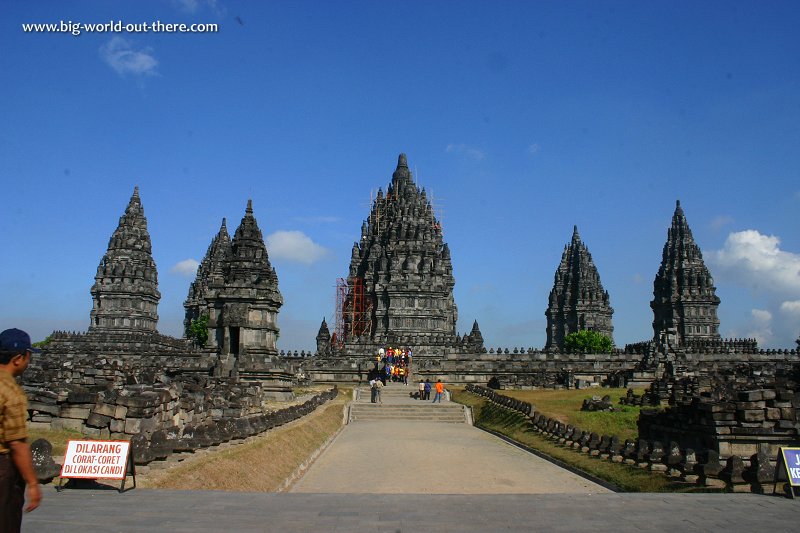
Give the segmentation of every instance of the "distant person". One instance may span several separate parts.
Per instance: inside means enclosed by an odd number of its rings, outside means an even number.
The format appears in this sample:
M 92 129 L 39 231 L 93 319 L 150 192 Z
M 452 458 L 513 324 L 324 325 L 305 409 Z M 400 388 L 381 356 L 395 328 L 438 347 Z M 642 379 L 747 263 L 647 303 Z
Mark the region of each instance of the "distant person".
M 425 399 L 425 384 L 423 380 L 420 380 L 418 385 L 419 397 L 420 401 Z
M 373 377 L 370 381 L 369 383 L 370 387 L 371 399 L 371 403 L 376 403 L 376 392 L 377 394 L 376 382 L 378 379 L 377 377 Z
M 434 403 L 438 402 L 441 403 L 444 390 L 444 385 L 442 384 L 440 378 L 435 385 L 436 394 L 435 395 L 433 402 Z
M 424 389 L 424 400 L 430 400 L 431 384 L 428 378 L 425 380 Z
M 23 507 L 27 498 L 26 512 L 32 511 L 38 507 L 42 497 L 40 486 L 33 468 L 31 453 L 27 440 L 27 396 L 16 382 L 15 377 L 21 376 L 29 364 L 33 350 L 28 334 L 18 329 L 9 329 L 0 333 L 0 531 L 7 533 L 20 532 Z
M 383 389 L 383 384 L 380 380 L 376 380 L 376 389 L 375 387 L 376 393 L 376 400 L 378 404 L 382 404 L 381 391 L 382 387 Z

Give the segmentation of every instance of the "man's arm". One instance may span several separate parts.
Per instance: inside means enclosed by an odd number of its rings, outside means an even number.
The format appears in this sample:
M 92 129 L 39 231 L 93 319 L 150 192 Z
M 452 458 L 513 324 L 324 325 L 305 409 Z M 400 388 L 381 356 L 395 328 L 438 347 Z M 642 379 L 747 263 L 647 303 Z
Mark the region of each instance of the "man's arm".
M 24 440 L 13 440 L 8 443 L 11 453 L 11 457 L 16 467 L 26 484 L 26 498 L 27 504 L 25 508 L 26 513 L 32 511 L 38 507 L 42 497 L 40 486 L 33 467 L 31 452 L 28 443 Z

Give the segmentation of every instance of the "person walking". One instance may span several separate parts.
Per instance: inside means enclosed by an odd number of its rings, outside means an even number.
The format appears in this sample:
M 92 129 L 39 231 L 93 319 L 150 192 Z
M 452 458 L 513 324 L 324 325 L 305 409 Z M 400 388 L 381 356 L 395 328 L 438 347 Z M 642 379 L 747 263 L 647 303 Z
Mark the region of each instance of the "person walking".
M 376 380 L 375 388 L 376 394 L 376 399 L 377 403 L 382 405 L 381 392 L 382 389 L 384 385 L 383 384 L 381 380 Z
M 376 393 L 377 389 L 376 386 L 376 381 L 378 381 L 378 377 L 373 377 L 369 382 L 370 387 L 371 399 L 371 403 L 376 403 Z
M 27 416 L 27 397 L 14 378 L 23 374 L 30 362 L 31 354 L 36 351 L 32 348 L 28 334 L 18 329 L 9 329 L 0 333 L 0 531 L 7 533 L 15 533 L 21 530 L 23 505 L 26 512 L 32 511 L 38 507 L 42 497 L 41 490 L 33 468 L 31 453 L 27 441 L 28 435 L 26 422 Z
M 433 402 L 434 403 L 438 402 L 441 403 L 444 390 L 444 385 L 442 384 L 440 378 L 435 385 L 436 394 L 435 395 Z
M 419 380 L 418 391 L 420 401 L 425 399 L 425 384 L 423 380 Z
M 424 400 L 430 400 L 431 384 L 428 378 L 425 380 L 424 389 Z

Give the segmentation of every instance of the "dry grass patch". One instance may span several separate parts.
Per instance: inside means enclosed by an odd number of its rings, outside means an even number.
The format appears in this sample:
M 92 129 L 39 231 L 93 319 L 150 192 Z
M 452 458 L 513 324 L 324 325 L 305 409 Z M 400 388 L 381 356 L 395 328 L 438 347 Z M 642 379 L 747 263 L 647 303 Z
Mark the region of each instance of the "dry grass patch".
M 259 492 L 274 492 L 316 450 L 342 426 L 344 405 L 350 396 L 350 390 L 340 389 L 338 397 L 301 419 L 267 432 L 248 442 L 226 449 L 191 458 L 168 470 L 151 472 L 142 478 L 142 487 L 194 490 L 217 490 Z
M 59 461 L 63 458 L 68 440 L 96 440 L 83 436 L 80 432 L 72 430 L 58 430 L 28 429 L 28 443 L 31 443 L 38 439 L 42 438 L 48 440 L 51 444 L 53 448 L 52 453 L 54 457 L 59 457 Z

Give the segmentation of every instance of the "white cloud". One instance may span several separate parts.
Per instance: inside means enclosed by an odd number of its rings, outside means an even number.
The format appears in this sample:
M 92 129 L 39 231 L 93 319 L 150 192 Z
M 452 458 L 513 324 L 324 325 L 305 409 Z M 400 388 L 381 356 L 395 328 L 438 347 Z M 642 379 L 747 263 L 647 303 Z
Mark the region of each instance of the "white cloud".
M 719 272 L 754 289 L 771 291 L 785 295 L 800 295 L 800 255 L 781 250 L 779 236 L 764 235 L 756 230 L 747 230 L 730 233 L 722 250 L 712 251 L 709 255 L 709 260 L 719 268 Z
M 772 319 L 772 315 L 769 311 L 765 310 L 757 309 L 752 309 L 751 314 L 753 318 L 756 322 L 760 324 L 764 324 L 769 323 Z
M 194 276 L 200 263 L 194 259 L 189 258 L 181 261 L 174 265 L 170 270 L 170 272 L 184 276 L 189 277 Z
M 780 308 L 781 311 L 788 314 L 800 314 L 800 300 L 796 300 L 792 301 L 785 301 L 781 303 Z
M 720 215 L 713 218 L 709 224 L 710 228 L 714 231 L 718 231 L 728 225 L 732 224 L 734 221 L 733 217 L 729 215 Z
M 773 333 L 771 323 L 772 319 L 772 315 L 768 310 L 752 309 L 751 314 L 753 320 L 745 336 L 747 338 L 755 338 L 759 345 L 762 346 L 768 344 L 773 338 Z
M 468 157 L 477 161 L 484 160 L 486 157 L 486 153 L 480 149 L 468 146 L 464 144 L 459 144 L 451 143 L 447 145 L 445 151 L 448 153 L 452 153 L 464 155 Z
M 285 231 L 281 230 L 268 235 L 266 239 L 266 243 L 270 257 L 277 259 L 282 259 L 307 264 L 311 264 L 325 257 L 328 253 L 327 249 L 315 243 L 306 235 L 300 231 Z
M 128 40 L 120 36 L 115 36 L 100 48 L 100 54 L 103 60 L 117 72 L 121 77 L 130 74 L 136 76 L 154 75 L 158 62 L 152 54 L 152 48 L 144 48 L 137 50 L 133 49 L 133 44 Z
M 541 148 L 539 144 L 538 143 L 534 143 L 530 145 L 529 144 L 527 151 L 529 154 L 533 155 L 537 154 L 540 150 Z

